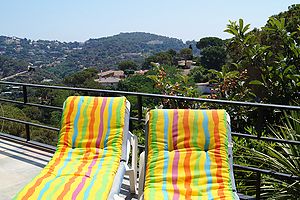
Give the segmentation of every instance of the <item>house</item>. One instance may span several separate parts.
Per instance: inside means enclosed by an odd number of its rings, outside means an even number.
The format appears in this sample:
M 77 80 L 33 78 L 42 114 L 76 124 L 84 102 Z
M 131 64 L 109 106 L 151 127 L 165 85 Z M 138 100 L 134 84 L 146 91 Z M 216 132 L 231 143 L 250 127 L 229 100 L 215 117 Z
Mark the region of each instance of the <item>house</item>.
M 178 62 L 178 67 L 180 67 L 185 69 L 189 69 L 193 66 L 191 65 L 195 65 L 197 63 L 191 60 L 181 60 L 179 61 Z
M 105 78 L 101 78 L 94 80 L 99 83 L 101 84 L 99 85 L 108 86 L 117 86 L 118 82 L 122 79 L 115 77 L 103 77 Z
M 135 71 L 135 74 L 143 75 L 149 71 L 150 70 L 137 70 L 139 71 Z
M 102 71 L 98 74 L 99 78 L 99 79 L 94 80 L 104 86 L 116 86 L 120 80 L 125 78 L 125 76 L 124 71 L 120 70 L 107 70 L 109 71 L 102 72 Z
M 110 70 L 108 71 L 102 72 L 102 71 L 98 74 L 99 78 L 99 79 L 104 78 L 113 77 L 121 79 L 126 77 L 125 76 L 124 71 L 120 70 Z

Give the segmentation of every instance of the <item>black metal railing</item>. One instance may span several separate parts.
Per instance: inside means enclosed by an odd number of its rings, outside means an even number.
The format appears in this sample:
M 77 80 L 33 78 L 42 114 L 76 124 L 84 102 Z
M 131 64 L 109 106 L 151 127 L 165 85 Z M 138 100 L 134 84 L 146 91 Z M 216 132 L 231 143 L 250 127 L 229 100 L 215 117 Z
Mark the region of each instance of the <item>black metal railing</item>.
M 18 86 L 22 87 L 23 93 L 23 101 L 19 101 L 2 98 L 0 98 L 0 102 L 10 103 L 28 106 L 33 106 L 45 109 L 50 109 L 62 111 L 62 107 L 56 107 L 56 106 L 31 103 L 28 100 L 28 93 L 27 89 L 30 88 L 51 89 L 58 90 L 66 90 L 79 92 L 83 92 L 86 94 L 90 93 L 102 95 L 125 96 L 132 96 L 136 97 L 137 101 L 137 117 L 130 117 L 131 121 L 136 121 L 141 123 L 145 121 L 143 118 L 143 98 L 166 99 L 171 99 L 181 101 L 185 101 L 197 103 L 211 103 L 215 104 L 228 105 L 259 108 L 266 109 L 274 109 L 287 110 L 300 111 L 300 106 L 279 105 L 273 104 L 267 104 L 247 102 L 234 101 L 211 99 L 200 98 L 196 98 L 177 96 L 172 96 L 156 94 L 143 93 L 120 91 L 96 89 L 84 88 L 79 88 L 60 86 L 41 85 L 33 84 L 0 81 L 0 85 L 11 85 Z M 261 174 L 266 174 L 278 177 L 289 180 L 300 180 L 299 176 L 277 172 L 270 170 L 262 169 L 253 167 L 245 166 L 234 164 L 234 168 L 240 169 L 242 170 L 255 172 L 257 177 L 256 182 L 256 198 L 259 199 L 261 194 Z M 59 131 L 59 129 L 57 128 L 25 121 L 0 116 L 0 119 L 23 124 L 25 125 L 26 141 L 20 141 L 32 145 L 32 144 L 37 145 L 35 142 L 31 142 L 30 135 L 30 126 L 38 127 L 55 131 Z M 235 132 L 232 132 L 232 135 L 236 137 L 246 138 L 265 141 L 298 145 L 300 145 L 300 141 L 293 140 L 289 140 L 267 137 L 263 137 L 259 131 L 257 135 L 253 135 Z M 54 148 L 47 145 L 38 144 L 39 147 L 53 152 Z M 1 135 L 7 139 L 17 140 L 16 137 L 11 137 L 7 134 Z M 139 145 L 140 150 L 145 146 Z

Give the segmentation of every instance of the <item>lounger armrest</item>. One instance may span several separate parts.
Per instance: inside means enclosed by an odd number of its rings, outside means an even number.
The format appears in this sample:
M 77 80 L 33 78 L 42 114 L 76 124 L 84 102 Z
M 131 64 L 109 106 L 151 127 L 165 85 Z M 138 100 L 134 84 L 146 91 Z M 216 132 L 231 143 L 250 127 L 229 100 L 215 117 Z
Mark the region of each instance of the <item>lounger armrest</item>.
M 129 131 L 128 138 L 128 143 L 130 144 L 131 158 L 131 167 L 130 167 L 127 165 L 125 174 L 129 176 L 130 182 L 130 192 L 136 194 L 137 178 L 137 163 L 138 155 L 137 157 L 138 145 L 138 141 L 137 136 L 136 136 L 130 132 Z M 129 153 L 128 151 L 127 161 L 128 163 L 129 157 Z
M 138 194 L 138 199 L 141 200 L 143 199 L 144 185 L 145 169 L 145 151 L 144 151 L 140 154 L 139 165 L 139 177 Z

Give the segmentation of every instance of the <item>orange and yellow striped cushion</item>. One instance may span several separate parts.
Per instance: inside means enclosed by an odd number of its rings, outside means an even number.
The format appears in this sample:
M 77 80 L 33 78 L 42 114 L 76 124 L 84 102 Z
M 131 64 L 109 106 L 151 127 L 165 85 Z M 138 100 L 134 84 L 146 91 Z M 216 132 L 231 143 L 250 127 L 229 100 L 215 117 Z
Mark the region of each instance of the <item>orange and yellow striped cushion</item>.
M 114 177 L 119 167 L 122 151 L 122 144 L 125 119 L 126 101 L 125 97 L 110 98 L 92 97 L 83 97 L 75 96 L 69 98 L 65 101 L 58 147 L 52 159 L 36 178 L 35 178 L 14 198 L 25 200 L 31 199 L 35 200 L 42 199 L 107 199 L 113 183 Z
M 223 110 L 153 110 L 149 112 L 148 135 L 148 154 L 146 170 L 144 196 L 145 200 L 152 199 L 234 199 L 234 195 L 231 182 L 228 155 L 228 129 L 226 117 L 226 112 Z

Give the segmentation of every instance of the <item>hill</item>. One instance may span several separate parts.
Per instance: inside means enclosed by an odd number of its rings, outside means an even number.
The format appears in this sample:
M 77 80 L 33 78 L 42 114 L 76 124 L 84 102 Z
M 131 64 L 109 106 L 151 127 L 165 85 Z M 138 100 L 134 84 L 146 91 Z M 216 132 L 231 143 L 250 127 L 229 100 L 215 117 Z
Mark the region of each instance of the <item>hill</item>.
M 139 63 L 142 63 L 146 57 L 154 53 L 171 49 L 178 51 L 183 48 L 188 47 L 183 41 L 175 38 L 171 38 L 148 33 L 138 32 L 134 32 L 132 33 L 121 33 L 117 35 L 95 39 L 90 39 L 82 43 L 78 42 L 66 42 L 42 40 L 38 40 L 36 41 L 24 38 L 0 36 L 0 54 L 9 58 L 31 63 L 35 66 L 42 68 L 56 74 L 58 76 L 63 77 L 77 70 L 90 67 L 95 67 L 99 69 L 114 69 L 120 61 L 131 59 Z
M 27 71 L 28 63 L 24 61 L 14 59 L 4 56 L 0 56 L 0 78 L 2 78 L 10 76 L 23 71 Z

